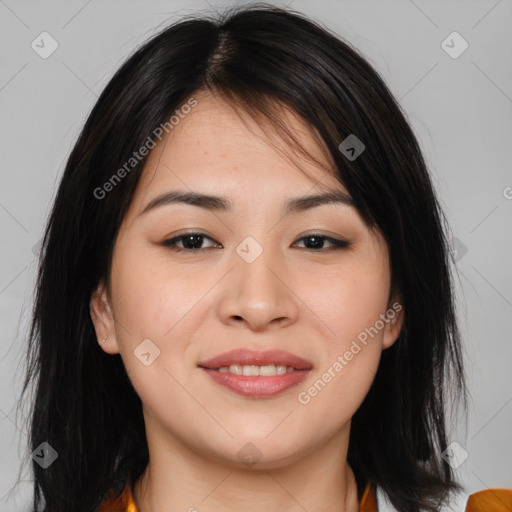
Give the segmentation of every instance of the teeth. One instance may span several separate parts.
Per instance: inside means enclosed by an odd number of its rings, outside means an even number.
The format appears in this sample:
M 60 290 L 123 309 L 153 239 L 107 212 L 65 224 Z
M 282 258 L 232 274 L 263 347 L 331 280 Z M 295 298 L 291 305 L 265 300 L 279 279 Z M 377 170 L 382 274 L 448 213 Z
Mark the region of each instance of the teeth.
M 237 365 L 235 364 L 228 367 L 221 367 L 217 370 L 220 372 L 228 372 L 236 375 L 253 376 L 268 376 L 281 375 L 295 371 L 293 367 L 288 367 L 284 365 L 275 365 L 273 364 L 261 366 L 253 365 Z

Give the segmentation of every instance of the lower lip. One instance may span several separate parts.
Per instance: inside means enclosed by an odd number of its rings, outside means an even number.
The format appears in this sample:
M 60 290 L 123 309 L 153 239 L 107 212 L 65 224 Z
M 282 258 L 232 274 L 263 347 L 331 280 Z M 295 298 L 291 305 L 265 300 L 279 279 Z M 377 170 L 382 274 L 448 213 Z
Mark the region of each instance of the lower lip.
M 311 370 L 296 370 L 282 375 L 268 376 L 250 376 L 236 375 L 229 372 L 221 372 L 211 369 L 203 368 L 204 371 L 217 383 L 243 396 L 254 398 L 262 398 L 275 396 L 281 393 L 305 380 Z

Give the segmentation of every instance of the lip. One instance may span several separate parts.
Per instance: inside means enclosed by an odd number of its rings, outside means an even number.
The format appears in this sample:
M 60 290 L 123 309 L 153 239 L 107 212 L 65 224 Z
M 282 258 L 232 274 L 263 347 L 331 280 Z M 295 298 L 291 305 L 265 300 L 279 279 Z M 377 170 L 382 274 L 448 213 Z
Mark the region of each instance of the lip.
M 249 376 L 237 375 L 212 369 L 202 368 L 202 370 L 218 384 L 240 395 L 250 398 L 267 398 L 275 396 L 298 384 L 307 378 L 311 370 L 296 370 L 282 375 L 268 376 Z
M 234 349 L 202 362 L 198 366 L 218 384 L 240 395 L 251 398 L 263 398 L 275 396 L 298 384 L 306 379 L 313 367 L 312 363 L 298 356 L 282 350 L 271 350 L 262 352 L 245 349 Z M 255 365 L 260 366 L 272 364 L 295 368 L 293 372 L 288 372 L 282 375 L 268 376 L 251 376 L 237 375 L 226 372 L 219 372 L 217 368 L 230 366 L 234 364 L 239 365 Z
M 260 352 L 246 349 L 235 349 L 221 354 L 211 359 L 201 362 L 198 366 L 208 369 L 216 370 L 221 367 L 227 366 L 228 367 L 234 364 L 243 365 L 256 365 L 260 366 L 272 364 L 290 366 L 297 370 L 311 370 L 313 367 L 312 363 L 300 357 L 288 352 L 281 350 L 272 350 Z

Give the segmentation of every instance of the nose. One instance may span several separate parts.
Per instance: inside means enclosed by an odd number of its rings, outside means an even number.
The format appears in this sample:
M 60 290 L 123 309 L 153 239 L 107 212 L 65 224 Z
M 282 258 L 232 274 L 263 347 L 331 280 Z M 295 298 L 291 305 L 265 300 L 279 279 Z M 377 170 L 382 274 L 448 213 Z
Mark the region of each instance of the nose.
M 246 262 L 235 253 L 235 265 L 224 285 L 218 311 L 222 322 L 227 325 L 245 327 L 257 332 L 262 332 L 269 329 L 280 328 L 293 324 L 297 321 L 300 301 L 293 291 L 294 280 L 292 275 L 276 254 L 265 250 L 255 261 L 250 263 Z

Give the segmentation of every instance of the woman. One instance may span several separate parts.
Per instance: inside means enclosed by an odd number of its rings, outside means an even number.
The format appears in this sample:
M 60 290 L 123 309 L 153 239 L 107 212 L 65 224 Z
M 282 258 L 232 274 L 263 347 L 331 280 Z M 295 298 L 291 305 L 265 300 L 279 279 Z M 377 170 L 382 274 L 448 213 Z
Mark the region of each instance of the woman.
M 34 509 L 47 511 L 301 510 L 354 512 L 360 510 L 439 511 L 451 504 L 462 510 L 510 510 L 512 491 L 492 488 L 468 497 L 454 476 L 443 408 L 451 380 L 455 399 L 466 399 L 460 340 L 456 325 L 444 223 L 420 149 L 402 111 L 379 76 L 353 47 L 298 13 L 264 5 L 230 10 L 222 19 L 190 18 L 167 28 L 147 42 L 117 71 L 95 105 L 69 158 L 45 233 L 30 340 L 30 358 L 25 387 L 37 381 L 31 432 L 35 480 Z

